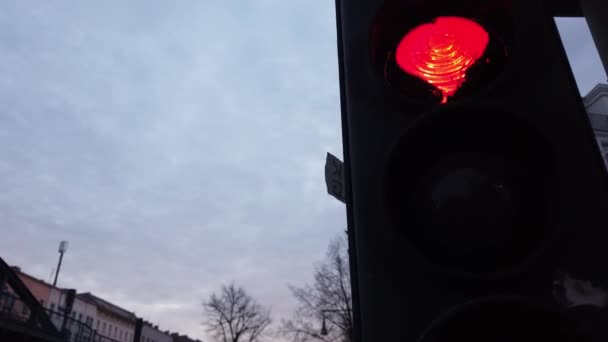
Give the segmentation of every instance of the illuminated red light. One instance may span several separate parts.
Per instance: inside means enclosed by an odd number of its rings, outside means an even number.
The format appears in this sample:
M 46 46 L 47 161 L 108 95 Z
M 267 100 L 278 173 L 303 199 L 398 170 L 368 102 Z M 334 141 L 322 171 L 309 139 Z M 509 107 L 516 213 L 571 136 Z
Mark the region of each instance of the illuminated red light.
M 465 80 L 465 74 L 468 68 L 474 64 L 483 54 L 489 42 L 489 35 L 483 27 L 474 21 L 460 17 L 438 17 L 434 22 L 423 24 L 414 28 L 403 37 L 396 50 L 396 61 L 400 68 L 407 73 L 420 78 L 440 90 L 443 96 L 442 103 L 446 103 L 448 98 L 453 95 Z

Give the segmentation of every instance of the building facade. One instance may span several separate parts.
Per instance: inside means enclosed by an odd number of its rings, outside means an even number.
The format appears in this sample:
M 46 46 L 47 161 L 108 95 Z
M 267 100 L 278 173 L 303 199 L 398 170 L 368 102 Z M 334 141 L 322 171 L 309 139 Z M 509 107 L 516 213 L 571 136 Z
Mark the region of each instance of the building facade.
M 67 312 L 66 307 L 66 302 L 68 290 L 57 287 L 40 279 L 34 277 L 22 271 L 17 267 L 11 268 L 28 289 L 47 311 L 49 318 L 59 331 L 64 327 L 75 337 L 84 338 L 92 336 L 94 328 L 93 324 L 97 318 L 97 307 L 94 302 L 74 296 L 71 312 Z M 67 315 L 68 319 L 64 319 Z
M 97 312 L 96 318 L 94 324 L 94 329 L 100 334 L 106 337 L 122 342 L 134 342 L 135 329 L 137 318 L 135 314 L 107 301 L 87 292 L 88 293 L 82 293 L 77 295 L 77 298 L 95 303 Z
M 171 336 L 168 331 L 162 332 L 158 327 L 158 325 L 154 325 L 150 322 L 139 319 L 136 326 L 136 339 L 139 335 L 139 341 L 134 342 L 173 342 L 173 338 Z
M 34 277 L 22 271 L 17 266 L 12 268 L 18 276 L 45 309 L 47 309 L 53 317 L 53 313 L 64 314 L 66 307 L 67 289 L 58 288 L 40 279 Z M 95 320 L 97 312 L 95 303 L 75 297 L 70 315 L 72 319 L 86 324 L 92 327 Z M 59 329 L 61 324 L 59 319 L 52 320 Z
M 189 336 L 185 335 L 181 335 L 177 333 L 172 333 L 171 335 L 173 339 L 172 341 L 175 342 L 202 342 L 201 340 L 197 339 L 190 338 Z
M 97 308 L 94 302 L 75 296 L 73 302 L 71 311 L 68 313 L 66 310 L 67 289 L 51 288 L 50 291 L 47 308 L 49 311 L 49 316 L 58 329 L 61 329 L 63 322 L 63 316 L 68 314 L 71 324 L 67 325 L 70 330 L 79 330 L 73 332 L 76 333 L 79 331 L 82 333 L 82 329 L 87 329 L 86 335 L 91 334 L 94 329 L 94 323 L 97 318 Z M 78 324 L 74 324 L 74 322 L 78 322 Z
M 583 102 L 587 111 L 591 125 L 594 130 L 598 144 L 606 165 L 608 167 L 608 84 L 598 84 L 583 98 Z

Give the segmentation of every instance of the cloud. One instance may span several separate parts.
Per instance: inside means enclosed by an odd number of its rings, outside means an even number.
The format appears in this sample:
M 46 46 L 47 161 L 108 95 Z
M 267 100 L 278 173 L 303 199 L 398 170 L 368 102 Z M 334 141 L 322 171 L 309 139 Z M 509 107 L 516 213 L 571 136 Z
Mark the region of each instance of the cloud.
M 304 282 L 311 273 L 312 261 L 320 256 L 328 239 L 344 229 L 343 207 L 324 193 L 323 158 L 327 149 L 340 154 L 339 112 L 333 7 L 326 2 L 229 2 L 187 1 L 178 4 L 158 1 L 112 2 L 99 5 L 70 2 L 55 4 L 0 4 L 0 24 L 2 31 L 0 100 L 4 105 L 0 133 L 2 147 L 0 213 L 3 258 L 42 278 L 47 278 L 56 261 L 56 245 L 62 238 L 70 241 L 59 284 L 98 294 L 171 330 L 202 337 L 200 302 L 223 283 L 235 279 L 281 315 L 292 309 L 286 284 Z

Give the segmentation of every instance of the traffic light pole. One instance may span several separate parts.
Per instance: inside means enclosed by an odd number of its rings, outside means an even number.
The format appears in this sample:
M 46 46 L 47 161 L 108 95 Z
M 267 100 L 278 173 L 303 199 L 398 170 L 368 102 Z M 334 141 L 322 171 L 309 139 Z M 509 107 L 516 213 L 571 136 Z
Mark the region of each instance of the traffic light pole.
M 349 268 L 351 280 L 351 292 L 352 308 L 353 330 L 351 333 L 351 342 L 362 342 L 360 329 L 361 329 L 360 313 L 359 284 L 358 266 L 356 248 L 356 242 L 352 196 L 352 185 L 351 181 L 349 129 L 347 103 L 345 88 L 346 84 L 344 64 L 340 62 L 339 67 L 340 98 L 343 152 L 344 159 L 343 178 L 344 189 L 343 193 L 346 204 Z M 344 61 L 343 33 L 342 26 L 342 0 L 335 0 L 336 21 L 337 43 L 337 52 L 339 61 Z
M 604 0 L 580 0 L 580 4 L 583 14 L 585 17 L 600 57 L 603 64 L 605 73 L 608 74 L 608 19 L 608 1 Z

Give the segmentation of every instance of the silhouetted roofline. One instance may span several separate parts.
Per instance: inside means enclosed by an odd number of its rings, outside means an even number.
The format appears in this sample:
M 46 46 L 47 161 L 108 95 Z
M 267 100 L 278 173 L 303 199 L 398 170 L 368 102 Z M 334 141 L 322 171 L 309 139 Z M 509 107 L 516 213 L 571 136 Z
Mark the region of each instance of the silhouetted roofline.
M 608 84 L 598 83 L 588 94 L 583 97 L 583 102 L 586 108 L 587 108 L 603 96 L 608 95 Z
M 83 299 L 87 299 L 91 301 L 97 305 L 98 309 L 111 313 L 117 316 L 133 323 L 137 320 L 137 316 L 133 313 L 101 298 L 96 296 L 89 292 L 81 293 L 77 294 L 77 297 Z

